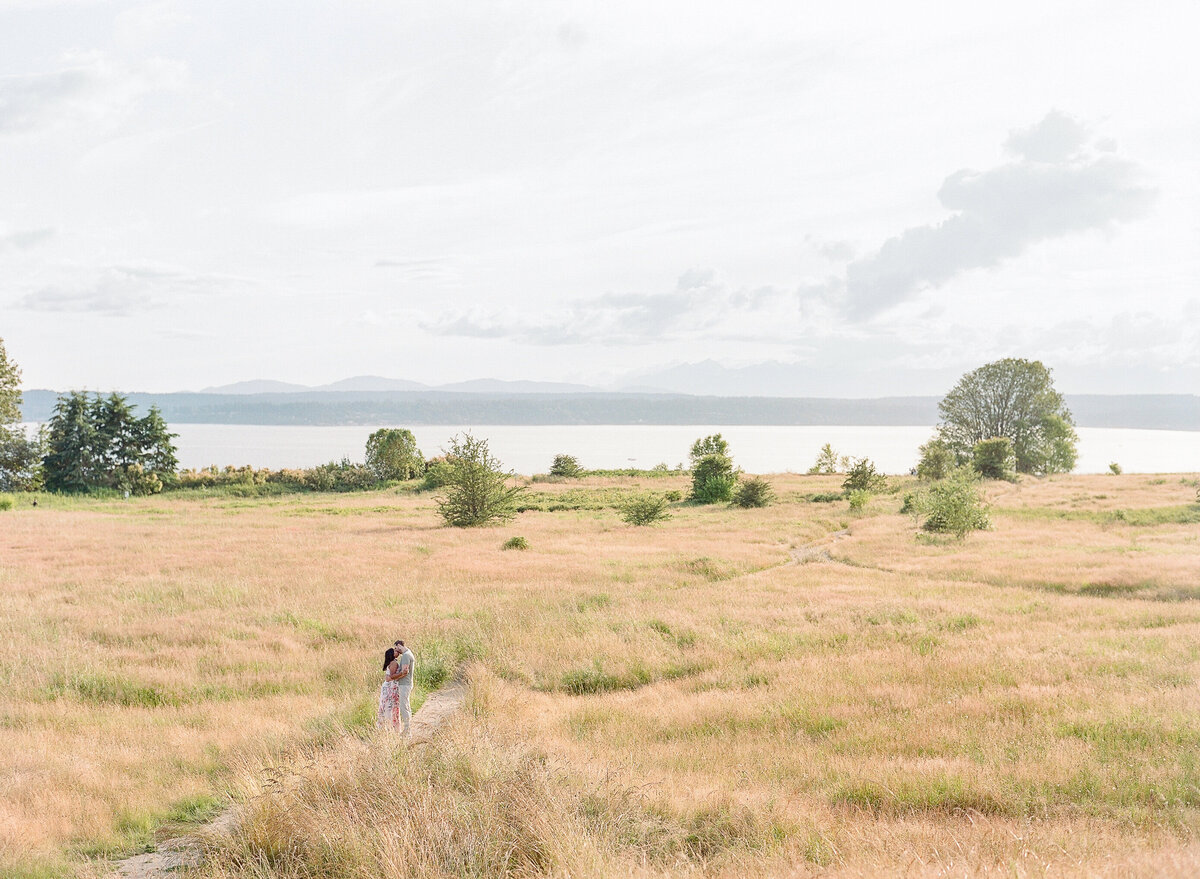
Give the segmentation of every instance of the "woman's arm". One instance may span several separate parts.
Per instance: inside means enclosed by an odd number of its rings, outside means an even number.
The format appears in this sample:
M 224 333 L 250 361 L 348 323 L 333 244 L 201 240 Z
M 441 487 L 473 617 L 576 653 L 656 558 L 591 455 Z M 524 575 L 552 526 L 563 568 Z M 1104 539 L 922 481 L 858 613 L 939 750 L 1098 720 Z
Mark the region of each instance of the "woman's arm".
M 399 666 L 397 662 L 393 660 L 388 667 L 388 673 L 384 679 L 388 681 L 395 681 L 401 679 L 404 675 L 398 673 Z

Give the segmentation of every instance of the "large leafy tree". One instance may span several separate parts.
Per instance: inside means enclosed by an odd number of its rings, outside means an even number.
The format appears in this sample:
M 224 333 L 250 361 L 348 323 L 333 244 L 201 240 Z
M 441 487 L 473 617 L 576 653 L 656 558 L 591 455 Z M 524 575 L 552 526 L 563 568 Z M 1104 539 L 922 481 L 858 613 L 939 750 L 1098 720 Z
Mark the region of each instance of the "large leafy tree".
M 939 404 L 940 417 L 939 435 L 961 461 L 968 461 L 977 442 L 1004 436 L 1011 441 L 1017 472 L 1038 474 L 1070 471 L 1075 466 L 1077 438 L 1072 417 L 1061 394 L 1054 388 L 1050 369 L 1039 361 L 1016 358 L 1007 358 L 987 364 L 964 375 Z
M 384 481 L 413 479 L 422 474 L 425 468 L 424 458 L 411 431 L 404 429 L 385 429 L 374 431 L 367 440 L 365 454 L 365 466 L 379 479 Z
M 19 421 L 21 416 L 20 407 L 22 400 L 20 388 L 21 372 L 16 363 L 9 360 L 7 356 L 3 340 L 0 337 L 0 426 L 12 424 Z

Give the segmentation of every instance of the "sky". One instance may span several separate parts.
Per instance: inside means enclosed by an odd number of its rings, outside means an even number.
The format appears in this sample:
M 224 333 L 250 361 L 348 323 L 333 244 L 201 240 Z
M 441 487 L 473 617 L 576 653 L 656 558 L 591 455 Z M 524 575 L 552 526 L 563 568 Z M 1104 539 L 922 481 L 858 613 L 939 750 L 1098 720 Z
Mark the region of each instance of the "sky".
M 1003 356 L 1040 358 L 1066 393 L 1200 393 L 1200 67 L 1195 62 L 1200 6 L 1191 1 L 958 3 L 437 2 L 44 2 L 0 0 L 0 336 L 29 388 L 172 391 L 261 378 L 315 385 L 366 373 L 435 384 L 483 377 L 648 387 L 669 375 L 702 389 L 860 397 L 943 393 L 963 372 Z

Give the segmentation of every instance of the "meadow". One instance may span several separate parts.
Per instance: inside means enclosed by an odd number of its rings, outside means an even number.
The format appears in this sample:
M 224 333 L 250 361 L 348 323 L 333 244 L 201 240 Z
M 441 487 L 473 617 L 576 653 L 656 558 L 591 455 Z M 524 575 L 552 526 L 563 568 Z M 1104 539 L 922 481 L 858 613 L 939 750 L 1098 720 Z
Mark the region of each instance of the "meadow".
M 771 476 L 780 502 L 759 510 L 672 504 L 673 519 L 646 529 L 623 524 L 615 508 L 635 490 L 687 492 L 687 477 L 624 475 L 532 485 L 519 517 L 497 528 L 442 528 L 431 495 L 403 486 L 373 493 L 242 498 L 216 492 L 105 500 L 15 496 L 0 525 L 0 876 L 100 876 L 111 859 L 240 803 L 242 824 L 233 839 L 215 841 L 203 877 L 806 875 L 1193 876 L 1200 872 L 1200 520 L 1195 476 L 1066 476 L 987 485 L 993 528 L 959 541 L 922 534 L 900 509 L 905 479 L 855 514 L 836 496 L 841 477 Z M 437 744 L 410 752 L 373 732 L 381 650 L 398 636 L 415 646 L 419 698 L 455 673 L 469 680 L 469 705 Z M 530 548 L 501 549 L 515 535 Z

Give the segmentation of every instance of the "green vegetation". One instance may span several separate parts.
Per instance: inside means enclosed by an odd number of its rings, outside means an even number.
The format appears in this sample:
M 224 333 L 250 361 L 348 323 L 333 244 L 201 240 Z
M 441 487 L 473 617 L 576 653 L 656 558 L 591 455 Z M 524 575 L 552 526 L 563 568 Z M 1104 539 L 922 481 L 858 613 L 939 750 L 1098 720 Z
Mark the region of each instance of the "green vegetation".
M 921 527 L 928 532 L 949 533 L 962 540 L 969 531 L 986 529 L 990 525 L 986 507 L 979 488 L 977 475 L 971 467 L 960 467 L 948 476 L 905 498 L 905 511 L 913 514 L 922 523 Z
M 512 518 L 517 513 L 517 501 L 525 490 L 524 486 L 510 486 L 506 483 L 513 474 L 502 469 L 502 463 L 490 454 L 487 441 L 466 433 L 451 438 L 450 447 L 446 452 L 447 473 L 442 496 L 437 499 L 438 511 L 445 524 L 456 527 L 472 527 Z
M 669 519 L 671 515 L 667 512 L 668 500 L 662 495 L 646 493 L 634 496 L 621 507 L 621 519 L 627 523 L 636 526 L 645 526 Z
M 829 475 L 844 472 L 849 465 L 849 458 L 836 452 L 830 444 L 826 443 L 821 448 L 814 464 L 807 471 L 809 475 Z
M 774 490 L 770 483 L 762 477 L 752 476 L 741 481 L 734 492 L 733 499 L 734 505 L 744 508 L 758 508 L 767 506 L 774 502 L 776 498 Z
M 382 482 L 408 480 L 422 475 L 425 471 L 425 462 L 421 452 L 411 431 L 404 429 L 381 429 L 372 433 L 368 438 L 365 450 L 365 466 L 374 476 L 376 480 Z
M 693 501 L 702 504 L 709 504 L 731 501 L 738 477 L 734 471 L 732 460 L 728 457 L 720 454 L 711 454 L 701 459 L 692 469 L 692 486 L 691 497 Z
M 43 468 L 45 485 L 48 490 L 67 493 L 85 493 L 101 489 L 109 489 L 138 495 L 155 494 L 175 480 L 178 463 L 171 435 L 158 409 L 152 407 L 146 416 L 137 419 L 124 397 L 115 393 L 105 397 L 78 392 L 60 396 L 48 428 Z
M 1011 440 L 1007 437 L 995 437 L 979 441 L 972 449 L 971 466 L 982 478 L 1010 481 L 1015 480 L 1015 457 Z
M 1119 463 L 1115 462 L 1110 462 L 1108 466 L 1109 470 L 1112 475 L 1120 475 L 1123 473 L 1123 469 Z
M 557 454 L 554 459 L 549 469 L 549 475 L 564 478 L 579 478 L 585 473 L 576 457 L 566 454 Z
M 928 481 L 939 480 L 947 477 L 957 464 L 956 457 L 953 451 L 945 440 L 935 437 L 928 441 L 919 448 L 920 458 L 916 469 L 918 478 Z
M 721 434 L 717 433 L 695 440 L 690 448 L 689 457 L 694 468 L 704 458 L 714 455 L 725 457 L 729 457 L 728 441 L 724 440 Z
M 856 459 L 849 469 L 842 485 L 843 491 L 848 498 L 853 492 L 859 491 L 871 493 L 877 493 L 886 490 L 887 486 L 886 476 L 876 471 L 874 464 L 867 458 Z
M 501 550 L 527 550 L 529 547 L 529 541 L 523 536 L 513 536 L 504 542 L 501 546 Z
M 941 419 L 937 434 L 955 454 L 959 463 L 966 463 L 978 442 L 1004 436 L 1012 442 L 1016 472 L 1038 474 L 1070 472 L 1076 464 L 1078 437 L 1074 430 L 1072 417 L 1061 394 L 1054 388 L 1050 370 L 1040 362 L 1016 358 L 1006 358 L 988 364 L 964 375 L 939 404 Z

